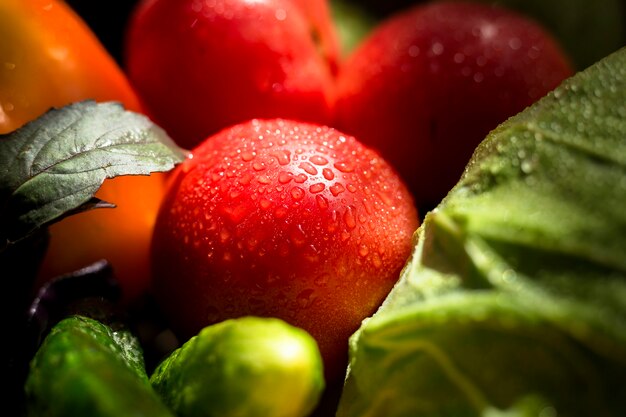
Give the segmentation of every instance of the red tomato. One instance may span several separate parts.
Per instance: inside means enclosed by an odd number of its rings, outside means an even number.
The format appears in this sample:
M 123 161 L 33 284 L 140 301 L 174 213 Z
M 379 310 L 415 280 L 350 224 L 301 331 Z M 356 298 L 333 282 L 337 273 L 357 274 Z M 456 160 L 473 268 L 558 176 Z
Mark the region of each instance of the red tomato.
M 225 0 L 207 1 L 185 0 L 148 0 L 140 3 L 130 22 L 125 51 L 129 77 L 151 115 L 180 145 L 191 149 L 206 137 L 228 126 L 254 118 L 283 117 L 327 124 L 331 117 L 333 79 L 332 72 L 336 65 L 338 50 L 329 12 L 325 1 L 261 0 Z
M 488 5 L 465 2 L 435 2 L 409 9 L 394 16 L 383 23 L 356 49 L 339 70 L 336 115 L 338 128 L 355 136 L 365 144 L 378 150 L 399 172 L 413 193 L 419 208 L 433 208 L 459 179 L 475 148 L 491 130 L 553 89 L 573 72 L 566 56 L 551 36 L 540 26 L 522 15 Z
M 378 155 L 349 136 L 331 128 L 283 120 L 254 120 L 225 130 L 207 140 L 193 151 L 193 158 L 176 168 L 156 222 L 152 253 L 155 295 L 174 329 L 185 339 L 205 326 L 228 318 L 249 315 L 279 317 L 310 332 L 318 341 L 329 376 L 335 377 L 345 371 L 348 338 L 365 318 L 374 312 L 396 281 L 412 247 L 412 235 L 418 225 L 417 214 L 408 191 L 390 166 Z

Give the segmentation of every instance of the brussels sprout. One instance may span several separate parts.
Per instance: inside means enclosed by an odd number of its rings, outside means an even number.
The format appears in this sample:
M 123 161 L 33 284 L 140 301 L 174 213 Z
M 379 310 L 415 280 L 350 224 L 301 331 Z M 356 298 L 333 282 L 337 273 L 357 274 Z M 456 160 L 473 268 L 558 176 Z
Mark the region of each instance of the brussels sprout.
M 417 233 L 415 250 L 394 289 L 376 314 L 368 319 L 351 339 L 350 369 L 338 413 L 338 417 L 463 416 L 623 416 L 626 394 L 626 106 L 626 47 L 566 82 L 542 100 L 494 130 L 478 148 L 459 183 L 427 217 Z
M 305 331 L 274 318 L 243 317 L 208 326 L 165 359 L 152 374 L 151 383 L 175 412 L 181 417 L 199 416 L 240 417 L 298 417 L 308 415 L 316 405 L 324 387 L 322 360 L 315 340 Z

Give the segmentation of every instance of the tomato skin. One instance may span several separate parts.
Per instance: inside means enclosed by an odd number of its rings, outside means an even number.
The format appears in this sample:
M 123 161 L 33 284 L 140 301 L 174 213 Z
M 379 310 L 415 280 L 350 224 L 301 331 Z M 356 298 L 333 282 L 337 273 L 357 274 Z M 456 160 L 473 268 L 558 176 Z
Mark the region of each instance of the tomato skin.
M 458 181 L 475 148 L 490 131 L 550 91 L 573 73 L 568 58 L 550 35 L 541 27 L 524 16 L 503 9 L 475 3 L 446 1 L 416 6 L 399 13 L 380 24 L 340 67 L 337 84 L 336 126 L 377 150 L 396 167 L 411 190 L 419 207 L 433 208 Z
M 52 107 L 59 107 L 79 100 L 92 99 L 99 101 L 120 101 L 128 110 L 141 111 L 141 106 L 125 75 L 88 27 L 64 2 L 55 0 L 0 0 L 0 110 L 0 133 L 10 132 L 42 114 Z M 101 259 L 109 260 L 121 285 L 125 300 L 129 301 L 145 293 L 149 283 L 148 250 L 155 218 L 164 189 L 163 174 L 137 177 L 121 177 L 106 181 L 96 197 L 117 204 L 116 209 L 100 209 L 66 218 L 50 227 L 50 243 L 38 276 L 37 286 L 55 276 L 71 272 Z
M 330 128 L 284 120 L 254 120 L 225 130 L 208 139 L 193 151 L 193 158 L 176 169 L 157 220 L 152 249 L 153 283 L 156 297 L 175 330 L 186 339 L 207 324 L 245 315 L 274 316 L 309 331 L 318 341 L 328 374 L 336 376 L 345 369 L 348 336 L 356 330 L 362 319 L 373 313 L 396 281 L 412 247 L 411 238 L 418 225 L 417 214 L 409 194 L 391 167 L 376 154 L 350 137 Z
M 303 11 L 292 0 L 258 0 L 253 2 L 241 0 L 219 0 L 211 2 L 199 2 L 192 0 L 150 0 L 141 2 L 131 18 L 125 44 L 125 60 L 129 76 L 151 116 L 182 146 L 191 149 L 207 136 L 228 126 L 254 118 L 284 117 L 326 123 L 331 119 L 333 80 L 331 76 L 334 50 L 331 42 L 325 41 L 331 28 L 330 24 L 319 27 L 318 32 L 324 36 L 320 51 L 312 34 L 314 26 L 320 24 L 320 8 Z

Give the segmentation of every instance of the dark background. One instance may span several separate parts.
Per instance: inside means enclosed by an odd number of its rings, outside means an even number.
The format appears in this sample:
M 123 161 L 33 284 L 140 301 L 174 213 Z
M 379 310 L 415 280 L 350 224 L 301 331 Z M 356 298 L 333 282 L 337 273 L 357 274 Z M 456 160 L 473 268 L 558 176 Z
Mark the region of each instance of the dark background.
M 526 12 L 545 26 L 560 40 L 565 49 L 573 59 L 576 69 L 581 70 L 622 46 L 626 45 L 626 0 L 478 0 L 483 2 L 487 2 L 510 6 L 520 12 Z M 139 0 L 65 0 L 76 11 L 91 28 L 118 63 L 123 67 L 123 54 L 124 34 L 128 23 L 129 17 Z M 382 19 L 396 12 L 414 5 L 427 2 L 427 0 L 329 0 L 333 3 L 347 3 L 364 11 L 375 21 Z
M 119 63 L 123 62 L 122 53 L 124 32 L 130 14 L 138 2 L 138 0 L 66 0 L 72 7 L 81 16 L 97 35 L 101 41 Z M 355 0 L 354 3 L 365 8 L 374 15 L 380 17 L 386 16 L 395 11 L 422 1 L 416 0 Z

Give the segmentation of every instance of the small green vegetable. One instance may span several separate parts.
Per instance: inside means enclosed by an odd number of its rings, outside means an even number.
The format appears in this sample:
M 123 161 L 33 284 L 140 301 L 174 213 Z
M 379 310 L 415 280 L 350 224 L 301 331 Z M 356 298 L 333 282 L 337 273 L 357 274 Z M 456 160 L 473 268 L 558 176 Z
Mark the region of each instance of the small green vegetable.
M 228 417 L 298 417 L 308 415 L 316 405 L 324 386 L 322 362 L 316 342 L 309 334 L 278 319 L 249 317 L 225 321 L 205 328 L 168 357 L 155 371 L 151 378 L 152 384 L 170 406 L 180 417 L 203 416 Z
M 27 410 L 29 416 L 65 417 L 70 416 L 113 417 L 174 417 L 151 387 L 144 369 L 143 358 L 137 339 L 127 330 L 123 329 L 117 331 L 98 321 L 79 315 L 75 315 L 60 321 L 47 336 L 31 363 L 29 376 L 26 382 Z
M 375 317 L 369 318 L 352 338 L 350 372 L 337 415 L 341 417 L 460 416 L 621 416 L 624 412 L 626 386 L 626 47 L 566 82 L 542 100 L 497 128 L 478 148 L 459 183 L 436 209 L 428 214 L 418 233 L 416 249 L 396 286 Z

